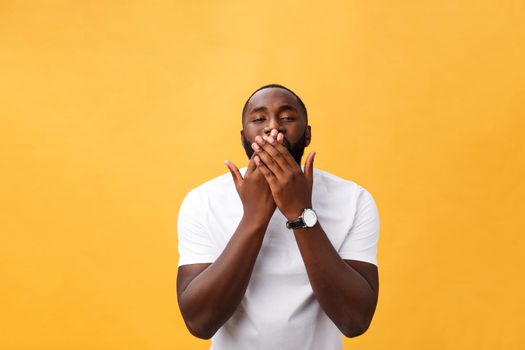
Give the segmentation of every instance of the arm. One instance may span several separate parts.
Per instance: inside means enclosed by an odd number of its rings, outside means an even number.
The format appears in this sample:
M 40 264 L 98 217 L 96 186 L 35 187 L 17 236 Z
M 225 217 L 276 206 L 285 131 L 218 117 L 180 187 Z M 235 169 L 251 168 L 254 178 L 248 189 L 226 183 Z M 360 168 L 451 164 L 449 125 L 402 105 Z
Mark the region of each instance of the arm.
M 194 336 L 208 340 L 231 316 L 244 296 L 258 253 L 260 249 L 266 228 L 264 225 L 250 222 L 243 218 L 226 247 L 214 263 L 210 264 L 197 264 L 180 266 L 177 279 L 177 289 L 179 305 L 182 315 L 189 330 Z
M 378 295 L 378 276 L 377 267 L 373 264 L 351 260 L 342 260 L 323 230 L 318 222 L 314 227 L 294 230 L 294 234 L 302 256 L 314 294 L 325 312 L 346 337 L 353 337 L 363 334 L 369 327 L 376 307 Z
M 322 308 L 346 337 L 354 337 L 364 333 L 369 326 L 376 307 L 378 292 L 378 278 L 376 266 L 369 263 L 350 260 L 344 261 L 332 245 L 319 223 L 314 227 L 294 230 L 294 234 L 308 274 L 313 291 Z M 257 155 L 254 160 L 268 182 L 277 205 L 283 214 L 288 220 L 297 218 L 301 213 L 303 208 L 312 208 L 311 199 L 311 193 L 313 182 L 313 159 L 316 154 L 309 154 L 306 161 L 304 173 L 286 149 L 277 142 L 271 137 L 257 138 L 254 149 Z M 277 140 L 278 142 L 284 137 L 279 133 Z
M 213 263 L 184 265 L 179 267 L 177 279 L 177 291 L 179 307 L 184 320 L 190 332 L 199 338 L 208 339 L 231 317 L 244 295 L 269 221 L 275 209 L 275 205 L 268 186 L 264 178 L 255 167 L 252 159 L 246 173 L 244 179 L 235 165 L 227 163 L 244 206 L 244 214 L 235 232 L 223 251 Z

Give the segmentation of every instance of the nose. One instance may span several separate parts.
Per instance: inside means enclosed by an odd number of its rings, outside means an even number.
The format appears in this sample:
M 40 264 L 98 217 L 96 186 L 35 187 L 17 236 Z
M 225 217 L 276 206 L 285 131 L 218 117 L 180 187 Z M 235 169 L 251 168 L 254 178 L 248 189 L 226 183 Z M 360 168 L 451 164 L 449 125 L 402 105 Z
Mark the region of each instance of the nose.
M 277 118 L 271 118 L 265 127 L 264 131 L 266 135 L 270 135 L 271 130 L 273 129 L 277 129 L 278 132 L 285 133 L 285 129 L 284 128 L 281 124 L 279 119 Z

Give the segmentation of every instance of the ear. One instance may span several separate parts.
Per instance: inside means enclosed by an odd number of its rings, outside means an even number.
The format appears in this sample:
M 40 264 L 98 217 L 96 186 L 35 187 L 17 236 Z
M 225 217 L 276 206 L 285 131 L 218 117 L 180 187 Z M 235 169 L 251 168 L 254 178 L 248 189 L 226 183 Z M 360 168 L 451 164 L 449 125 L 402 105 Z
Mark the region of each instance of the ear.
M 244 148 L 244 144 L 243 142 L 245 137 L 244 136 L 244 131 L 242 130 L 240 130 L 240 134 L 241 138 L 240 137 L 241 142 L 241 146 L 242 144 Z
M 311 141 L 311 126 L 309 125 L 306 126 L 305 135 L 305 147 L 309 145 Z

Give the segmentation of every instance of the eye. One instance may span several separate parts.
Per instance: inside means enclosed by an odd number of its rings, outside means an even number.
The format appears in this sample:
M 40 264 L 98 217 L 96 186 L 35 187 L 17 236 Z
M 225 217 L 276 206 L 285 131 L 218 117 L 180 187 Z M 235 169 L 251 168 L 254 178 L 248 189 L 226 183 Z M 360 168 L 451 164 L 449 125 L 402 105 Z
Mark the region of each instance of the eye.
M 264 117 L 263 116 L 260 116 L 256 117 L 256 118 L 251 121 L 255 123 L 259 123 L 263 121 L 264 121 Z
M 281 120 L 288 121 L 294 121 L 295 119 L 294 117 L 285 115 L 286 116 L 282 116 L 281 119 Z

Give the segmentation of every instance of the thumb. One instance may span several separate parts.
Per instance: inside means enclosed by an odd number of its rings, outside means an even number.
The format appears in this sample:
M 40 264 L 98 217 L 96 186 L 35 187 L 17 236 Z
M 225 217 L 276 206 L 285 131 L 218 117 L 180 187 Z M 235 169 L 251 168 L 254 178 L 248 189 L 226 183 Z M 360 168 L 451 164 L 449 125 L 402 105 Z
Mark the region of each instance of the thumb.
M 314 158 L 316 153 L 314 152 L 310 152 L 312 153 L 309 153 L 305 162 L 304 171 L 305 176 L 311 187 L 313 183 L 313 166 Z
M 239 187 L 243 180 L 243 178 L 239 170 L 236 165 L 235 165 L 231 162 L 227 160 L 225 160 L 224 163 L 228 168 L 232 176 L 234 183 L 237 189 Z
M 254 152 L 251 157 L 248 164 L 247 169 L 245 173 L 245 177 L 246 177 L 256 170 L 257 167 L 254 160 L 255 156 L 255 152 Z

